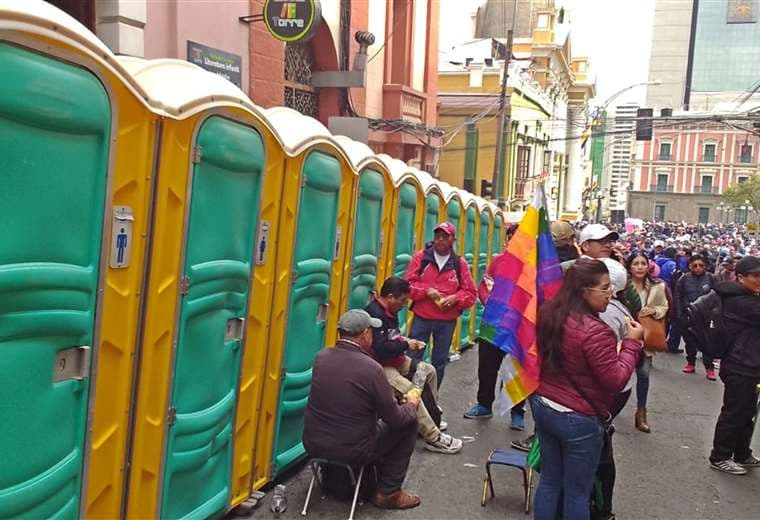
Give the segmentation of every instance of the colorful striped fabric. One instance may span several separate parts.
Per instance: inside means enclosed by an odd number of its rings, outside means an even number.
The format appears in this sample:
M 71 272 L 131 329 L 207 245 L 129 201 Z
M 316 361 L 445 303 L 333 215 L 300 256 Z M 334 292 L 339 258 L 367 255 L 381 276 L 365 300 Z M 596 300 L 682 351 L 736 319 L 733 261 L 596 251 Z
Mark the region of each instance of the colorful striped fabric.
M 502 381 L 510 407 L 525 399 L 538 387 L 540 370 L 536 341 L 537 310 L 540 303 L 553 297 L 558 291 L 562 282 L 562 275 L 556 250 L 553 244 L 545 207 L 543 190 L 539 188 L 504 253 L 493 261 L 494 287 L 486 305 L 480 330 L 480 336 L 503 350 L 506 354 L 502 367 Z

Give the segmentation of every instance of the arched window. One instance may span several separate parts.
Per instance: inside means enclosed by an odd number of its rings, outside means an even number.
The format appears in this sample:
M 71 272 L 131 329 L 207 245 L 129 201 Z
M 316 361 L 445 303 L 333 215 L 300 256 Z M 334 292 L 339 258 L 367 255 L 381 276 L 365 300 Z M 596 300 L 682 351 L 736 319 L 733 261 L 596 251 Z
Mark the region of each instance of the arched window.
M 303 114 L 319 119 L 319 98 L 317 90 L 311 86 L 314 63 L 311 43 L 290 43 L 286 45 L 284 62 L 285 72 L 284 102 L 286 106 L 294 109 Z

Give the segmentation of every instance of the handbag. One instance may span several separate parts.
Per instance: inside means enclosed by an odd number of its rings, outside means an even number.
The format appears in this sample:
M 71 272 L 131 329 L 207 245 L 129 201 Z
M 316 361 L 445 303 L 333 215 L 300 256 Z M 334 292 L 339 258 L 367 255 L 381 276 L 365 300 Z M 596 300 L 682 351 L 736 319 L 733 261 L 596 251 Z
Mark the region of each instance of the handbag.
M 644 329 L 644 348 L 649 351 L 664 352 L 668 350 L 667 337 L 665 323 L 665 319 L 656 319 L 652 316 L 638 317 L 638 320 Z M 647 296 L 645 306 L 649 299 L 651 287 L 647 289 Z

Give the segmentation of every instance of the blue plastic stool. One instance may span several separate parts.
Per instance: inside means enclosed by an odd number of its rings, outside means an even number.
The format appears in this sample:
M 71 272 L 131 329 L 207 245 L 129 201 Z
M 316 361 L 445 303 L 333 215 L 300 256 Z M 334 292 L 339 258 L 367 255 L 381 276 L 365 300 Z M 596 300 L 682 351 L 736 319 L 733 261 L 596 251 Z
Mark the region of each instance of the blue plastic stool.
M 509 450 L 495 449 L 491 451 L 486 463 L 486 476 L 484 480 L 481 503 L 482 507 L 486 505 L 487 495 L 488 489 L 492 498 L 495 496 L 490 468 L 491 464 L 513 467 L 521 470 L 523 474 L 523 481 L 525 496 L 525 513 L 529 515 L 533 473 L 527 462 L 527 454 L 516 450 Z
M 326 465 L 330 465 L 342 468 L 347 471 L 354 489 L 352 503 L 348 520 L 354 520 L 354 514 L 356 507 L 365 468 L 364 466 L 361 467 L 357 476 L 350 465 L 321 458 L 312 458 L 309 463 L 312 470 L 312 476 L 303 508 L 301 514 L 302 516 L 306 516 L 315 480 L 319 480 L 320 487 L 322 487 L 322 467 Z

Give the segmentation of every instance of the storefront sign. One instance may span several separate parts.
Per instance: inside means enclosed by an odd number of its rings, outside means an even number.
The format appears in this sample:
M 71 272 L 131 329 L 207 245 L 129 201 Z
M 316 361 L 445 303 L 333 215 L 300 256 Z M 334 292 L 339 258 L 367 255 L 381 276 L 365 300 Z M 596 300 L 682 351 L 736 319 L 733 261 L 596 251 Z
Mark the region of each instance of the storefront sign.
M 264 20 L 268 29 L 273 36 L 281 41 L 290 42 L 306 40 L 313 36 L 321 22 L 321 8 L 319 0 L 266 0 L 264 6 Z
M 206 70 L 221 76 L 228 80 L 237 86 L 241 88 L 241 80 L 242 60 L 241 56 L 233 54 L 206 46 L 192 41 L 187 41 L 187 52 L 188 60 Z

